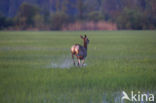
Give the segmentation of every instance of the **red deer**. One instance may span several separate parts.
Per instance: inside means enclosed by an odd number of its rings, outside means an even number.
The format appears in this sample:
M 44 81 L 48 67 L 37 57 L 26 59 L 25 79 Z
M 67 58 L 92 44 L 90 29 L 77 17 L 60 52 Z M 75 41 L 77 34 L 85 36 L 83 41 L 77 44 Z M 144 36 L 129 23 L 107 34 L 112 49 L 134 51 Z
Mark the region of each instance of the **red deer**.
M 82 67 L 84 65 L 85 59 L 87 55 L 87 47 L 89 43 L 89 41 L 86 35 L 84 36 L 80 35 L 80 38 L 84 40 L 83 41 L 84 45 L 83 46 L 79 44 L 76 44 L 71 47 L 71 51 L 72 55 L 73 63 L 75 66 L 74 55 L 77 57 L 78 63 L 77 65 L 80 66 L 82 60 Z

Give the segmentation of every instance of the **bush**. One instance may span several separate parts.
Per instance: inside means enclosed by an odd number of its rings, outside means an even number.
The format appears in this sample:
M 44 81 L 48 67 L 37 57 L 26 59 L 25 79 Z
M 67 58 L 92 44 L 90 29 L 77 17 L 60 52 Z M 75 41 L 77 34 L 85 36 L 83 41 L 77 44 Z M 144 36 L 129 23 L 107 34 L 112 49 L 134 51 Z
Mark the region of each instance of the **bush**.
M 57 12 L 51 15 L 51 29 L 54 30 L 60 30 L 64 24 L 68 23 L 69 19 L 68 20 L 68 15 L 67 15 L 63 12 Z
M 12 19 L 7 18 L 4 16 L 0 14 L 0 30 L 7 28 L 11 26 L 13 26 L 13 24 L 14 24 Z

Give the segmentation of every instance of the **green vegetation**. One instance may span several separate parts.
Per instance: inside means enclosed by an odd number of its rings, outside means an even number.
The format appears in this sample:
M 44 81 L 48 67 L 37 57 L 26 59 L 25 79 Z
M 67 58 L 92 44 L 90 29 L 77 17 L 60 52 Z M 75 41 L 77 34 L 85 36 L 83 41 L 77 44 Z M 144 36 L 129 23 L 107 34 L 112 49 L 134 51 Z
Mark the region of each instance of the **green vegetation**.
M 141 91 L 154 93 L 156 89 L 156 35 L 156 31 L 98 31 L 66 32 L 33 32 L 29 31 L 13 32 L 9 32 L 1 31 L 0 34 L 0 102 L 3 103 L 72 103 L 99 103 L 103 102 L 114 103 L 114 101 L 120 102 L 120 94 L 122 90 L 129 91 L 133 90 L 137 91 Z M 88 56 L 86 60 L 87 66 L 82 68 L 73 67 L 69 68 L 55 68 L 52 66 L 52 62 L 62 65 L 58 61 L 71 58 L 70 53 L 70 47 L 75 43 L 81 43 L 82 45 L 82 41 L 78 35 L 85 33 L 89 36 L 90 42 L 88 49 Z
M 4 1 L 0 0 L 0 14 L 4 14 L 0 16 L 0 30 L 8 29 L 11 30 L 64 30 L 64 26 L 68 27 L 70 31 L 71 30 L 76 30 L 71 28 L 71 24 L 77 25 L 76 31 L 77 30 L 100 30 L 103 26 L 101 24 L 104 24 L 106 25 L 104 27 L 108 26 L 103 22 L 103 21 L 115 24 L 116 28 L 119 29 L 141 30 L 145 30 L 149 29 L 152 30 L 156 29 L 156 4 L 155 0 L 18 0 L 10 1 L 8 0 Z M 87 29 L 88 26 L 82 23 L 87 23 L 89 22 L 93 22 L 92 27 L 97 22 L 101 22 L 100 27 Z M 77 23 L 78 22 L 83 24 L 84 25 L 80 27 Z M 13 23 L 8 24 L 7 18 L 8 19 Z M 107 30 L 109 29 L 103 28 L 102 30 Z M 5 15 L 6 17 L 2 16 Z M 6 20 L 3 19 L 5 18 Z

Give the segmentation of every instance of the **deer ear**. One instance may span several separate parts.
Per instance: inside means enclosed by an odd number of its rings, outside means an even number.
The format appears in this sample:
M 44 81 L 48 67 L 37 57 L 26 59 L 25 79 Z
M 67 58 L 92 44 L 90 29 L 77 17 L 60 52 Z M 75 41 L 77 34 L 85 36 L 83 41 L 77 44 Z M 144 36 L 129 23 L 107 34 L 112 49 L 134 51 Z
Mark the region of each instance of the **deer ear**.
M 83 39 L 84 38 L 81 34 L 80 37 L 81 38 Z
M 85 33 L 84 37 L 86 38 L 87 37 Z

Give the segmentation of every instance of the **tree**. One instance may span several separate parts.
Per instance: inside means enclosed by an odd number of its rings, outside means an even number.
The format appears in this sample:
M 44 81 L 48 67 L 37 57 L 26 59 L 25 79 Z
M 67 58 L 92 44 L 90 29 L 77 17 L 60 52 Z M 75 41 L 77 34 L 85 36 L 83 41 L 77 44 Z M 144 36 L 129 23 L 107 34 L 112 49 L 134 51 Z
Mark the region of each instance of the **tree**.
M 62 26 L 68 22 L 68 15 L 63 12 L 55 12 L 57 13 L 53 13 L 51 17 L 51 29 L 56 30 L 60 30 Z
M 36 6 L 31 5 L 27 3 L 23 3 L 20 7 L 16 17 L 17 23 L 21 26 L 28 27 L 29 26 L 33 26 L 34 24 L 34 19 L 35 15 L 39 14 L 40 12 L 39 8 Z
M 138 10 L 125 8 L 123 12 L 122 12 L 120 16 L 118 16 L 117 21 L 117 25 L 119 29 L 143 29 L 144 18 L 143 17 L 143 13 L 142 13 Z
M 109 15 L 109 19 L 112 20 L 113 20 L 119 15 L 120 15 L 122 8 L 123 7 L 122 4 L 121 0 L 103 0 L 101 6 L 101 10 L 104 15 Z
M 0 30 L 7 28 L 11 26 L 13 26 L 13 24 L 14 24 L 12 19 L 7 18 L 1 14 L 0 15 Z
M 83 0 L 77 0 L 77 7 L 78 15 L 78 19 L 84 19 L 84 14 L 85 8 Z
M 39 29 L 43 29 L 42 28 L 44 25 L 44 17 L 41 15 L 39 14 L 34 16 L 34 21 L 33 19 L 34 23 L 34 26 Z
M 87 17 L 89 21 L 97 21 L 105 19 L 104 18 L 104 17 L 101 12 L 97 11 L 95 11 L 88 13 L 88 16 Z

